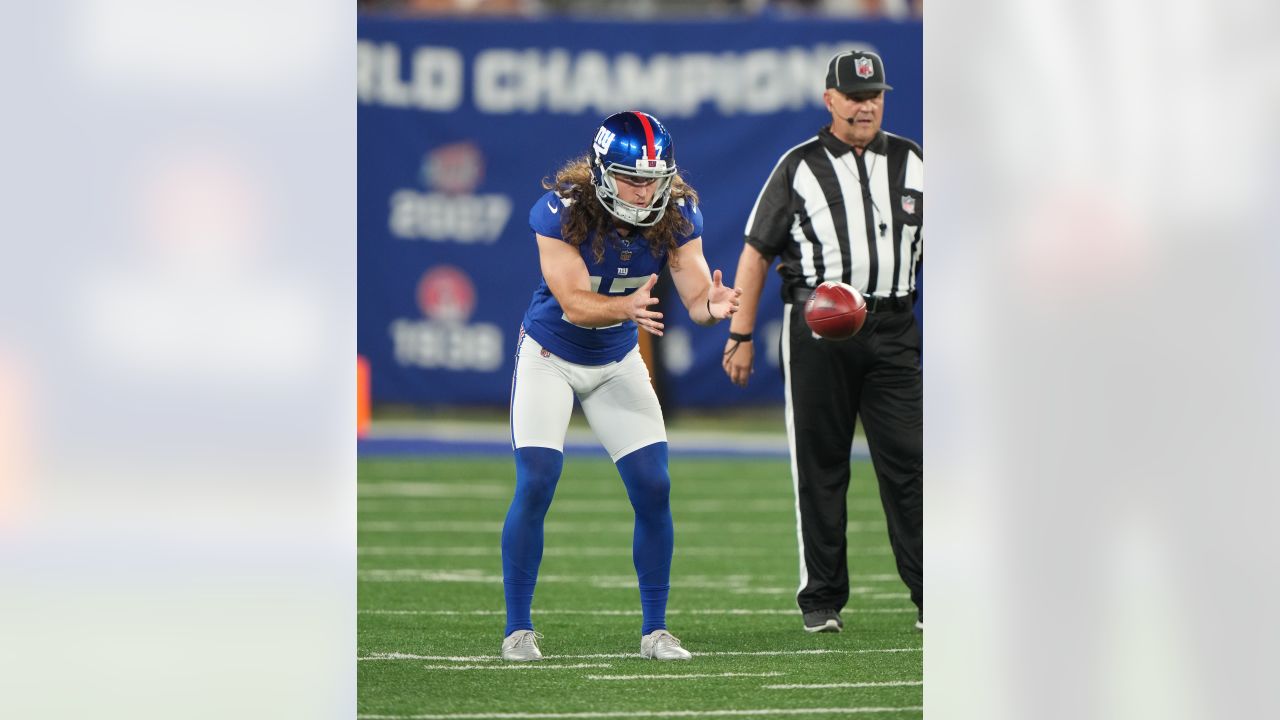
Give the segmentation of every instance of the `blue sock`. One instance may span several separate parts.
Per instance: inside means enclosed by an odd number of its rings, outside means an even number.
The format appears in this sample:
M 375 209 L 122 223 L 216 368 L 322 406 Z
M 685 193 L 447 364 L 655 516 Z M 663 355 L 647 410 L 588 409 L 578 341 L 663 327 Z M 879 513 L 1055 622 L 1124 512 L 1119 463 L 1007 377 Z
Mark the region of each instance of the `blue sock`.
M 519 629 L 532 630 L 531 606 L 544 544 L 543 522 L 551 503 L 563 464 L 563 453 L 554 449 L 538 447 L 524 447 L 515 450 L 516 476 L 516 487 L 514 496 L 505 520 L 502 535 L 502 550 L 504 589 L 507 617 L 505 636 Z
M 643 615 L 642 636 L 655 630 L 666 628 L 665 613 L 670 586 L 670 570 L 673 551 L 673 525 L 669 502 L 670 482 L 668 471 L 668 447 L 665 441 L 636 450 L 616 462 L 635 512 L 635 521 L 633 539 L 633 560 L 637 573 Z

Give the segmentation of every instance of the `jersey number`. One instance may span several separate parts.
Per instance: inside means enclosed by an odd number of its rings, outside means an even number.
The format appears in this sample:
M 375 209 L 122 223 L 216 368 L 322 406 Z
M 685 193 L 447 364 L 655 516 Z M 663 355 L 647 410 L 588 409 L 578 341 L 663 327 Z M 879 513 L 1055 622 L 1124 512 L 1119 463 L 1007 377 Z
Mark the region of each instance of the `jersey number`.
M 648 281 L 648 276 L 640 278 L 614 278 L 609 287 L 608 294 L 622 294 L 642 286 Z M 591 292 L 598 293 L 603 280 L 602 276 L 590 276 Z M 623 323 L 617 323 L 612 325 L 596 328 L 583 328 L 586 329 L 595 330 L 619 327 Z M 570 324 L 577 325 L 569 321 L 566 315 L 562 313 L 562 319 Z

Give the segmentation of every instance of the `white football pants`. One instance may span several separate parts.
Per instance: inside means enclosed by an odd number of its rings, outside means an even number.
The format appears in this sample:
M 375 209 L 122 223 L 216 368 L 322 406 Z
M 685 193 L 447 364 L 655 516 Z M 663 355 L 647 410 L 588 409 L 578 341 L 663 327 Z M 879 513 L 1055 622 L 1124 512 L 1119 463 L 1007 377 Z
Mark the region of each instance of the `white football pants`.
M 510 413 L 513 449 L 532 446 L 562 450 L 576 394 L 591 428 L 614 462 L 639 448 L 667 440 L 661 409 L 637 344 L 622 360 L 599 366 L 573 364 L 552 354 L 522 331 L 518 345 L 516 367 L 513 377 Z

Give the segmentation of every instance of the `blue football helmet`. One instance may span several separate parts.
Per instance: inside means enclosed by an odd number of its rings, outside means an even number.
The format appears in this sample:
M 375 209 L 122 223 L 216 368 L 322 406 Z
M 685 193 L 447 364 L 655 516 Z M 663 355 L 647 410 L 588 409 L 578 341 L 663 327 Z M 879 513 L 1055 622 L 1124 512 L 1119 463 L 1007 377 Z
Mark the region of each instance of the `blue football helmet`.
M 604 120 L 593 141 L 592 179 L 598 199 L 611 214 L 628 223 L 638 226 L 650 226 L 658 222 L 664 214 L 670 198 L 671 182 L 677 171 L 672 139 L 665 127 L 653 116 L 636 110 L 613 114 Z M 630 204 L 618 195 L 618 175 L 656 182 L 657 186 L 649 204 L 643 207 Z

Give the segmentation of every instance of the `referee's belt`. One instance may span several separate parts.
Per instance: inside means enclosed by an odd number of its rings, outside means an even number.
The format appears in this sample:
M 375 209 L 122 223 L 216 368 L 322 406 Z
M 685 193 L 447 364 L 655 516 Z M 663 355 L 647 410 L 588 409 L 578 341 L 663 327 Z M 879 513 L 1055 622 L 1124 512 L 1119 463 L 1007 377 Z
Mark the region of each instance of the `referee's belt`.
M 868 311 L 872 313 L 881 312 L 899 312 L 911 310 L 913 305 L 912 295 L 894 297 L 872 296 L 864 296 Z M 813 292 L 813 288 L 798 286 L 792 289 L 790 296 L 793 303 L 798 304 L 804 304 Z

